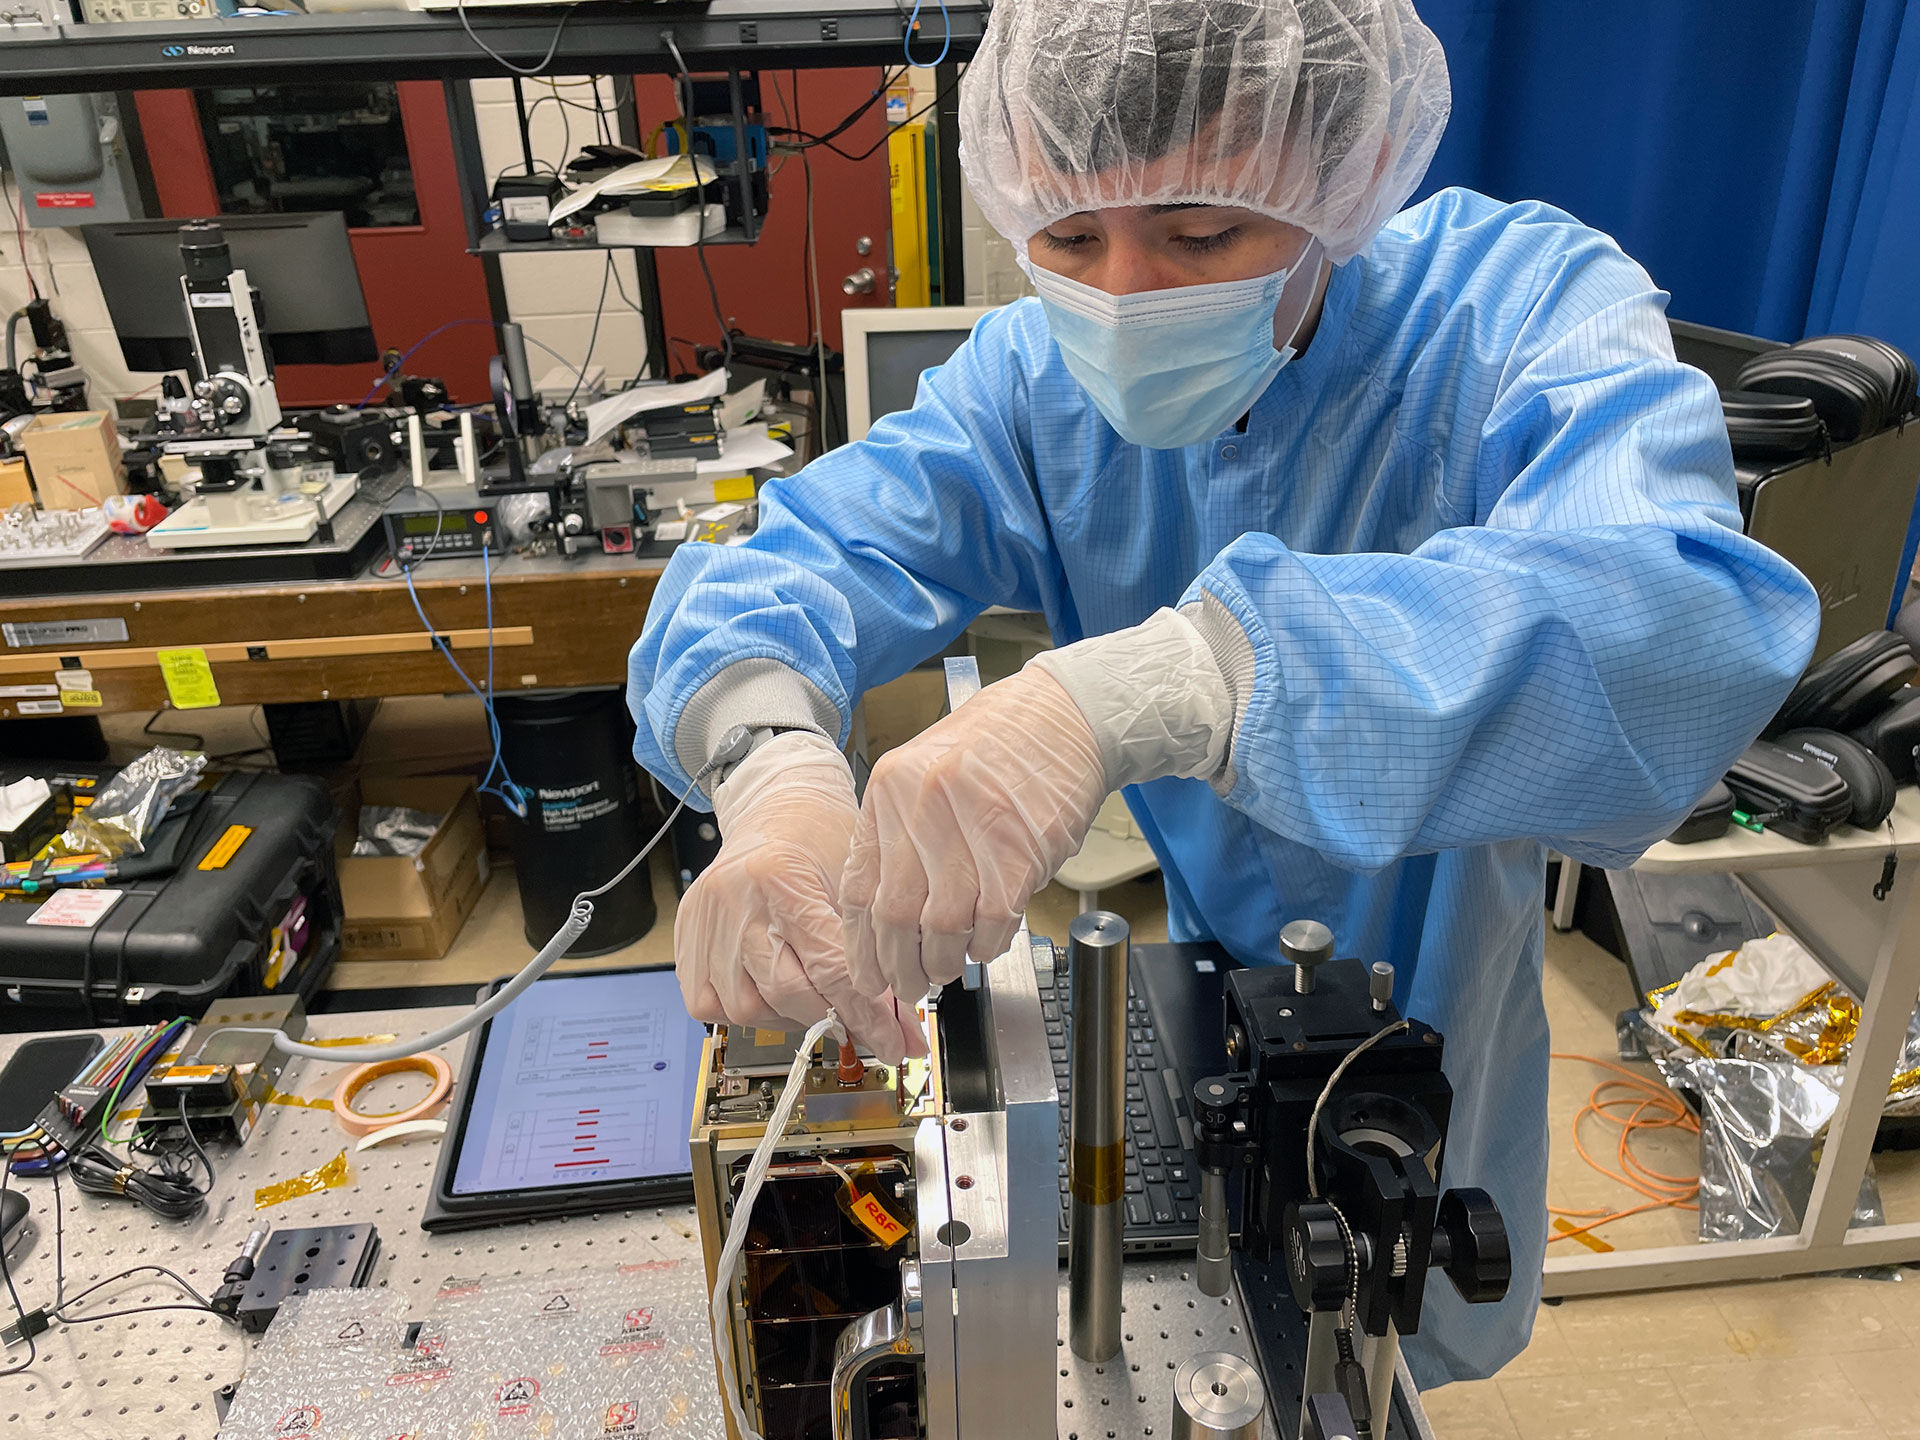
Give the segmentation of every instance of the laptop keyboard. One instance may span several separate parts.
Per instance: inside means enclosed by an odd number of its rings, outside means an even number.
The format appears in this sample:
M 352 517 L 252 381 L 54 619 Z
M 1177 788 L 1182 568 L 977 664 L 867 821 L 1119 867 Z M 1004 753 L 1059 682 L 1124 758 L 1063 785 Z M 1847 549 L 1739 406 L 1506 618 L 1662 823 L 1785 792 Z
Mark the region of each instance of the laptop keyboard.
M 1145 998 L 1138 993 L 1138 980 L 1129 976 L 1126 1076 L 1125 1240 L 1129 1248 L 1164 1250 L 1192 1247 L 1198 1220 L 1198 1184 L 1193 1165 L 1191 1128 L 1184 1118 L 1185 1105 L 1174 1098 L 1180 1081 L 1163 1048 Z M 1068 1145 L 1071 1084 L 1069 1002 L 1070 984 L 1063 951 L 1056 950 L 1056 964 L 1051 978 L 1041 976 L 1041 1002 L 1060 1101 L 1060 1135 L 1058 1157 L 1061 1244 L 1065 1245 L 1070 1207 Z

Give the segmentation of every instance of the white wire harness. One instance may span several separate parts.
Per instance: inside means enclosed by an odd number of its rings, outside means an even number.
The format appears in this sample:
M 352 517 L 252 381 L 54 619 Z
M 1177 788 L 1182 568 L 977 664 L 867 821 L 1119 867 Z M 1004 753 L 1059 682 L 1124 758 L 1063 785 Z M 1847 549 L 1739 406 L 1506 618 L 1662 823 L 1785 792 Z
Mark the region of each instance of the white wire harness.
M 743 1251 L 754 1205 L 770 1168 L 776 1146 L 784 1134 L 803 1091 L 802 1079 L 816 1044 L 828 1031 L 838 1027 L 837 1015 L 832 1010 L 806 1032 L 787 1073 L 785 1086 L 751 1159 L 740 1194 L 736 1200 L 721 1253 L 717 1261 L 711 1307 L 713 1342 L 723 1396 L 730 1411 L 739 1440 L 764 1440 L 749 1423 L 740 1400 L 728 1310 L 734 1272 Z

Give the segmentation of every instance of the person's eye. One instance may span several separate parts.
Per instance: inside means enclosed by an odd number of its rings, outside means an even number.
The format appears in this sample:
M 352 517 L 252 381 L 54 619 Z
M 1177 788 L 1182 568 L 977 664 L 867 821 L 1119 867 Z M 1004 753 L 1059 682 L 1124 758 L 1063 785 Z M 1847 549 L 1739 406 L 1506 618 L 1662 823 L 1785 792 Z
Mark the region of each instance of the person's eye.
M 1174 242 L 1190 254 L 1210 254 L 1225 250 L 1235 244 L 1241 235 L 1241 227 L 1234 226 L 1209 235 L 1182 235 L 1174 237 Z
M 1056 252 L 1069 252 L 1082 248 L 1091 243 L 1094 237 L 1087 234 L 1078 234 L 1062 236 L 1044 230 L 1039 233 L 1046 248 Z

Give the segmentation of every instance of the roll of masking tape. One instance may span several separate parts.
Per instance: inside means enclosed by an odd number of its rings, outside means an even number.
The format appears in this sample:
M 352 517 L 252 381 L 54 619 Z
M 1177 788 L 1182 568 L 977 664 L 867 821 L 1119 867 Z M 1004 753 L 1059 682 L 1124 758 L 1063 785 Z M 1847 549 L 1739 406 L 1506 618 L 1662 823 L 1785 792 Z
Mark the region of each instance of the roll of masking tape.
M 447 1061 L 437 1055 L 425 1054 L 369 1063 L 353 1068 L 341 1079 L 333 1098 L 333 1108 L 337 1121 L 349 1134 L 359 1137 L 392 1126 L 432 1116 L 446 1104 L 452 1087 L 452 1070 Z M 379 1076 L 415 1070 L 433 1077 L 433 1086 L 427 1097 L 410 1107 L 390 1114 L 369 1115 L 352 1109 L 352 1100 L 366 1084 Z

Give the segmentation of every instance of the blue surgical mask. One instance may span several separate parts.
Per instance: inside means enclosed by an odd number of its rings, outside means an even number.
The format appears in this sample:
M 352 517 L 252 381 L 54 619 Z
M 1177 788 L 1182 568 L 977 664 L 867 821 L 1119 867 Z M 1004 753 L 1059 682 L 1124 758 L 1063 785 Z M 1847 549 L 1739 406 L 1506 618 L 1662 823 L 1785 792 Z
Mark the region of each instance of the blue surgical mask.
M 1296 353 L 1290 341 L 1297 335 L 1318 283 L 1322 255 L 1316 239 L 1291 268 L 1244 280 L 1114 295 L 1029 263 L 1027 268 L 1067 367 L 1114 429 L 1129 443 L 1153 449 L 1177 449 L 1211 439 L 1243 415 Z M 1288 344 L 1277 350 L 1273 343 L 1279 332 L 1288 335 Z M 1289 314 L 1278 314 L 1284 296 Z

